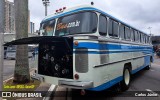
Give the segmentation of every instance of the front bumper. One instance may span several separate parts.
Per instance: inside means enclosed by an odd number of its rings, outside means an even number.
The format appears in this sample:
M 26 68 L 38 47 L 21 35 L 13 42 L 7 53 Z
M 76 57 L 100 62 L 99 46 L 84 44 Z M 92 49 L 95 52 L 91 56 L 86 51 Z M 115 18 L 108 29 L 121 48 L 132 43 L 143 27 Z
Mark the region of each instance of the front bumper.
M 78 89 L 86 89 L 93 88 L 93 82 L 91 81 L 86 82 L 82 81 L 73 81 L 63 80 L 59 80 L 58 83 L 58 85 L 69 88 Z M 42 82 L 44 82 L 45 78 L 44 80 L 44 77 L 37 74 L 34 74 L 30 76 L 32 77 L 30 78 L 38 80 Z

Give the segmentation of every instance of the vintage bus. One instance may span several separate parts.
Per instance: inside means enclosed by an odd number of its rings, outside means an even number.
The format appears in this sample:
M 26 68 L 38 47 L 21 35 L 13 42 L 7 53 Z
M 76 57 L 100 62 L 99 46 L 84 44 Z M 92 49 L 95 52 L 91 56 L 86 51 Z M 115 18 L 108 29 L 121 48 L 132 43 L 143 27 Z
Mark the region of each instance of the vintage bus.
M 41 22 L 40 34 L 44 36 L 26 38 L 17 40 L 11 42 L 6 44 L 7 45 L 33 44 L 39 44 L 38 53 L 38 68 L 36 72 L 32 77 L 47 83 L 49 83 L 66 87 L 76 89 L 88 90 L 97 91 L 101 91 L 106 89 L 120 82 L 121 90 L 127 90 L 129 87 L 131 79 L 131 75 L 143 69 L 150 69 L 153 58 L 152 46 L 150 36 L 139 30 L 119 20 L 108 14 L 104 11 L 96 8 L 93 6 L 87 6 L 78 6 L 74 8 L 70 9 L 66 9 L 66 7 L 56 10 L 55 14 L 47 17 Z

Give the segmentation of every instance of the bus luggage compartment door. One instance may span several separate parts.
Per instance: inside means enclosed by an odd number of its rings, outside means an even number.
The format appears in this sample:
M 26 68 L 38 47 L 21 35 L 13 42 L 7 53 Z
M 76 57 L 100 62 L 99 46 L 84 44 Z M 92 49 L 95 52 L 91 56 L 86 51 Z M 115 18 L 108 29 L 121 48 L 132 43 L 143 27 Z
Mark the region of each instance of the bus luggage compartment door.
M 48 36 L 42 36 L 38 37 L 34 37 L 24 38 L 17 40 L 15 40 L 5 44 L 4 46 L 15 45 L 32 44 L 39 44 L 38 53 L 38 74 L 43 75 L 55 77 L 64 78 L 73 79 L 73 38 L 68 37 L 64 37 Z

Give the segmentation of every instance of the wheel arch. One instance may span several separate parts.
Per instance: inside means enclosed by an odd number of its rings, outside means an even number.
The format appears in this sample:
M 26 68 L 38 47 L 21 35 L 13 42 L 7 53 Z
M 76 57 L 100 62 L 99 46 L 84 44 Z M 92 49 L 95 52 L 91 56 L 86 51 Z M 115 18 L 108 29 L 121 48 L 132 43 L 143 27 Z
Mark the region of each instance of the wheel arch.
M 127 68 L 131 71 L 129 72 L 132 72 L 132 66 L 131 62 L 127 62 L 129 63 L 125 63 L 124 66 L 123 70 Z

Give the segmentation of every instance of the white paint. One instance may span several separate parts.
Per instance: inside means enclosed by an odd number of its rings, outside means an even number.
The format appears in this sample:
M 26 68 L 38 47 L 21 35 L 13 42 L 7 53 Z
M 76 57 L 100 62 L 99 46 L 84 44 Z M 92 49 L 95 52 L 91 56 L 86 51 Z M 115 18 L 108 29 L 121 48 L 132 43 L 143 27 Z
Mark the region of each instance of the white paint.
M 2 82 L 7 82 L 9 80 L 14 78 L 12 77 L 8 79 L 7 79 L 4 81 Z
M 46 97 L 43 98 L 43 100 L 50 100 L 50 96 L 53 91 L 54 93 L 53 89 L 54 90 L 56 86 L 52 84 L 49 89 L 47 94 Z

